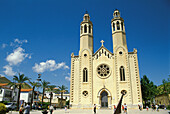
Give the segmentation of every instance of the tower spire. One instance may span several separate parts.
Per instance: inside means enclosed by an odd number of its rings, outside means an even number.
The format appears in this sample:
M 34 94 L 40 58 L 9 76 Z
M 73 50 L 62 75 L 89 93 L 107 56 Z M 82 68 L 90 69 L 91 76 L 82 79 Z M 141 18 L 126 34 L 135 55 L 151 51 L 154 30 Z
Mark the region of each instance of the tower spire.
M 80 25 L 81 25 L 80 28 L 80 50 L 85 49 L 90 49 L 93 54 L 93 25 L 91 21 L 90 22 L 90 17 L 87 11 L 86 12 L 83 17 L 83 20 Z
M 126 36 L 124 22 L 123 18 L 120 16 L 120 14 L 119 10 L 116 9 L 113 14 L 113 19 L 111 21 L 112 31 L 113 45 L 113 51 L 115 51 L 116 47 L 119 46 L 124 46 L 127 50 Z

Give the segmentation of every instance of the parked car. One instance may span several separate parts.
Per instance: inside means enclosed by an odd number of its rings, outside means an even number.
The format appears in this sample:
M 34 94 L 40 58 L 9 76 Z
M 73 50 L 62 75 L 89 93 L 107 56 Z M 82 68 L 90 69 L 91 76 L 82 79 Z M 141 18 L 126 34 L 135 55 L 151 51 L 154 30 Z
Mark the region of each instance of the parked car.
M 16 103 L 6 103 L 5 105 L 8 110 L 15 110 L 17 107 Z

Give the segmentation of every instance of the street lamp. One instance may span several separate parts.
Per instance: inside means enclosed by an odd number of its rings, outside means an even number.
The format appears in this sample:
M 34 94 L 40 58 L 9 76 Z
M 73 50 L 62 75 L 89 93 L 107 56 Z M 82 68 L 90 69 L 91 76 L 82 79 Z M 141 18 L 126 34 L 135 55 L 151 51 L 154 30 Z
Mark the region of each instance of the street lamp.
M 40 77 L 41 79 L 41 74 L 38 74 L 38 78 L 37 81 L 41 81 L 41 80 Z
M 41 83 L 41 74 L 38 74 L 38 76 L 37 80 L 38 86 L 41 86 L 40 81 Z M 37 100 L 39 96 L 39 92 L 37 92 Z

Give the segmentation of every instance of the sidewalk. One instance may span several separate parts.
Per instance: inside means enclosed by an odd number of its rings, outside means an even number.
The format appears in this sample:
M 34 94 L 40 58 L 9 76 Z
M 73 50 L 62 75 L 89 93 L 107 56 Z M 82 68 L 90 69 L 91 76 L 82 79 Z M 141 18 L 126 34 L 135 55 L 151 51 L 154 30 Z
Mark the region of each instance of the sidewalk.
M 56 109 L 58 110 L 54 110 L 53 113 L 54 114 L 93 114 L 93 110 L 89 110 L 77 109 L 67 110 L 66 113 L 64 109 Z M 149 109 L 149 111 L 146 111 L 145 109 L 141 111 L 140 111 L 136 109 L 130 109 L 129 111 L 128 109 L 128 114 L 168 114 L 168 113 L 170 110 L 166 110 L 160 109 L 159 112 L 155 111 L 152 111 L 152 109 Z M 113 114 L 113 110 L 105 110 L 99 109 L 98 111 L 97 109 L 97 114 Z M 42 114 L 42 111 L 32 110 L 30 114 Z M 13 113 L 9 112 L 8 114 L 19 114 L 19 112 L 13 111 L 11 112 Z M 48 114 L 50 114 L 49 112 Z M 124 114 L 123 112 L 122 114 Z

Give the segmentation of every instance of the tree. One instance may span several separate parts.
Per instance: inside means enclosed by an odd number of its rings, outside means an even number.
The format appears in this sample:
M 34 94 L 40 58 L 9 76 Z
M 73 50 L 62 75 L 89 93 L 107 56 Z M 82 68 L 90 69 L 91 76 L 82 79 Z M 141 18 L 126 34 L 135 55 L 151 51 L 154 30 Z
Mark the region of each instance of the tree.
M 158 86 L 159 95 L 160 94 L 169 94 L 170 92 L 170 74 L 169 77 L 167 80 L 163 79 L 162 81 L 162 85 Z
M 31 85 L 33 89 L 32 92 L 31 101 L 31 105 L 30 106 L 32 110 L 33 99 L 34 93 L 34 91 L 36 87 L 40 87 L 41 85 L 41 84 L 37 82 L 33 82 L 29 81 L 29 82 Z
M 58 86 L 59 88 L 60 94 L 61 94 L 60 107 L 61 109 L 63 106 L 62 102 L 63 100 L 63 93 L 69 91 L 67 90 L 68 88 L 63 85 L 62 86 Z
M 24 85 L 22 84 L 26 84 L 26 81 L 29 81 L 29 78 L 25 76 L 23 75 L 25 74 L 21 74 L 20 76 L 20 73 L 18 74 L 19 76 L 13 76 L 13 78 L 14 82 L 9 83 L 9 85 L 14 86 L 16 86 L 18 88 L 19 92 L 18 91 L 17 105 L 17 110 L 19 110 L 19 103 L 20 99 L 21 87 Z
M 50 104 L 51 106 L 51 101 L 53 94 L 53 92 L 56 90 L 54 90 L 56 86 L 55 85 L 51 85 L 47 87 L 49 88 L 46 90 L 50 92 Z
M 145 103 L 146 106 L 146 104 L 149 100 L 153 100 L 153 96 L 154 98 L 157 94 L 157 88 L 156 84 L 155 86 L 153 82 L 148 79 L 146 75 L 144 75 L 142 79 L 141 77 L 141 83 L 142 97 Z
M 43 89 L 42 101 L 42 105 L 43 107 L 43 102 L 45 89 L 49 86 L 50 82 L 48 82 L 44 80 L 41 82 L 41 86 Z

